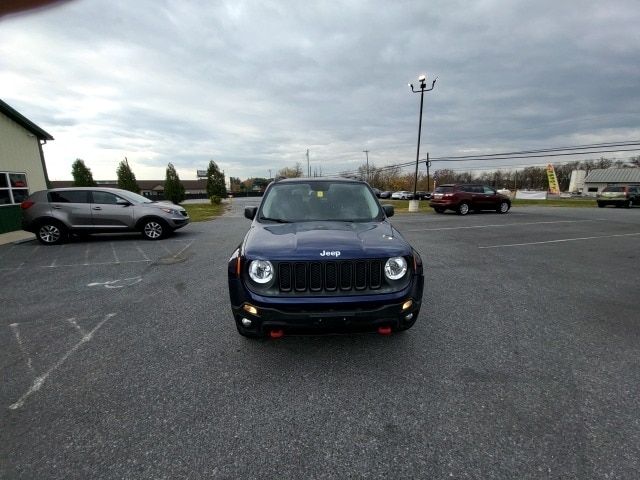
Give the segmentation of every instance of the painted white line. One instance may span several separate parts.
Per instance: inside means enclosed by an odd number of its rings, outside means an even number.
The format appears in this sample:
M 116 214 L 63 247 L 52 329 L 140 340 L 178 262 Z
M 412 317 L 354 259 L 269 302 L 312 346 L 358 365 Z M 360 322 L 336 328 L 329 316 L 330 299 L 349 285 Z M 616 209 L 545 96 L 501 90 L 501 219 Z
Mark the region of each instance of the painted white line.
M 172 257 L 176 258 L 182 253 L 186 250 L 192 245 L 193 241 L 192 241 L 177 253 Z
M 167 254 L 172 255 L 170 250 L 163 244 L 165 243 L 161 243 L 162 248 L 166 251 Z
M 120 263 L 119 259 L 117 255 L 114 247 L 113 242 L 110 242 L 111 250 L 112 248 L 113 255 L 115 259 L 115 263 L 118 264 Z
M 120 265 L 134 263 L 140 263 L 151 262 L 151 260 L 133 260 L 129 261 L 122 261 L 118 263 L 112 262 L 101 262 L 85 264 L 71 264 L 40 266 L 40 268 L 49 268 L 72 267 L 94 266 L 109 265 Z
M 16 340 L 24 358 L 26 359 L 27 366 L 31 372 L 35 375 L 35 372 L 32 365 L 32 361 L 25 348 L 21 338 L 19 330 L 18 323 L 14 323 L 9 325 L 14 333 Z
M 84 337 L 86 336 L 86 332 L 78 325 L 74 317 L 70 318 L 65 320 L 70 324 L 79 332 L 82 337 Z
M 86 335 L 81 338 L 81 340 L 68 351 L 48 370 L 43 374 L 37 377 L 33 382 L 31 386 L 15 403 L 11 404 L 8 408 L 14 410 L 21 408 L 29 397 L 40 389 L 52 372 L 59 368 L 81 345 L 90 341 L 95 333 L 103 326 L 103 324 L 116 315 L 114 312 L 106 315 L 104 319 L 92 330 Z
M 131 286 L 141 282 L 142 278 L 140 275 L 135 277 L 130 277 L 122 279 L 118 279 L 104 282 L 94 282 L 87 284 L 87 287 L 100 286 L 104 286 L 105 288 L 109 288 L 113 289 L 116 288 L 121 288 Z
M 507 244 L 487 246 L 479 246 L 478 249 L 485 249 L 507 247 L 535 245 L 547 244 L 554 243 L 558 243 L 589 240 L 606 238 L 623 237 L 636 236 L 640 235 L 640 232 L 636 233 L 624 234 L 619 234 L 599 236 L 584 237 L 564 239 L 553 240 L 536 242 L 532 242 L 513 244 Z
M 526 225 L 559 224 L 566 223 L 579 223 L 599 221 L 601 220 L 597 219 L 595 220 L 576 220 L 556 221 L 534 222 L 513 223 L 507 224 L 500 224 L 482 225 L 470 226 L 452 227 L 432 228 L 420 229 L 406 230 L 410 232 L 437 231 L 450 230 L 473 229 L 488 228 L 505 227 Z
M 87 244 L 86 246 L 85 253 L 85 257 L 84 255 L 85 260 L 84 265 L 88 265 L 89 263 L 89 244 Z
M 139 246 L 139 245 L 136 244 L 135 246 L 138 251 L 146 261 L 150 261 L 150 259 L 148 257 Z

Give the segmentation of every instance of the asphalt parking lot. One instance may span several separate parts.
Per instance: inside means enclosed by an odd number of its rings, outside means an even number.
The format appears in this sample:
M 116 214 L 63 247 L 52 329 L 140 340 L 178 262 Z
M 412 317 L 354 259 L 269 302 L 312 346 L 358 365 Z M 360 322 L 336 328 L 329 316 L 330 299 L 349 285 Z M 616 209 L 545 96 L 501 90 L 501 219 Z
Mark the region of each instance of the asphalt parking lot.
M 240 212 L 248 199 L 236 199 L 231 213 L 214 221 L 189 225 L 167 240 L 152 243 L 130 235 L 75 240 L 62 246 L 44 247 L 34 242 L 0 247 L 0 372 L 0 478 L 515 478 L 638 479 L 640 451 L 640 209 L 514 208 L 509 214 L 431 215 L 418 214 L 393 216 L 394 223 L 422 255 L 426 274 L 424 305 L 415 328 L 401 334 L 288 337 L 278 340 L 251 341 L 237 335 L 229 310 L 225 262 L 250 225 Z

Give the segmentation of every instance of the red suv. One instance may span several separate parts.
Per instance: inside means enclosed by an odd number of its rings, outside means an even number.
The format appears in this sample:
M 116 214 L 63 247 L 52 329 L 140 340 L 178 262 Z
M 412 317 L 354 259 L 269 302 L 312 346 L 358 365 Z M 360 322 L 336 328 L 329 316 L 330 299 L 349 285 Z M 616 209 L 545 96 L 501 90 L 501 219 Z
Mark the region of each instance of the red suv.
M 509 197 L 499 193 L 491 187 L 479 184 L 448 184 L 441 185 L 436 188 L 429 204 L 437 213 L 442 213 L 447 209 L 456 211 L 459 215 L 466 215 L 469 211 L 494 210 L 500 213 L 507 213 L 512 205 Z

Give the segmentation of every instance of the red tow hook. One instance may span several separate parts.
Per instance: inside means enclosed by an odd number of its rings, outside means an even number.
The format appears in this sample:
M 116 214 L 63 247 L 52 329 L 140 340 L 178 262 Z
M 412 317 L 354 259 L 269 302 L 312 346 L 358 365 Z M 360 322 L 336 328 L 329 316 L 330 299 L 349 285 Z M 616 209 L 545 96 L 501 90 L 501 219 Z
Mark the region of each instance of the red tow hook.
M 279 329 L 275 330 L 270 330 L 269 334 L 270 336 L 270 338 L 275 339 L 282 338 L 284 335 L 284 333 L 282 329 Z
M 387 336 L 390 335 L 391 335 L 392 331 L 391 327 L 387 326 L 379 326 L 377 332 L 378 330 L 378 334 Z

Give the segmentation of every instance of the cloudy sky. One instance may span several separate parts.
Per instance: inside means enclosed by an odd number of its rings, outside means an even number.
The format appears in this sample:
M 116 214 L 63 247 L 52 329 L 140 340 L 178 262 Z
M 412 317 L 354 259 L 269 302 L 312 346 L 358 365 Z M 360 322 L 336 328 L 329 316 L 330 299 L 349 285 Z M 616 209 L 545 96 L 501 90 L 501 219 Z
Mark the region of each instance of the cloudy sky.
M 71 162 L 82 157 L 98 179 L 114 179 L 117 163 L 126 156 L 139 179 L 162 179 L 168 162 L 175 164 L 182 179 L 190 179 L 213 158 L 229 176 L 264 176 L 299 162 L 306 168 L 305 150 L 310 149 L 311 168 L 327 174 L 357 168 L 365 159 L 364 149 L 368 149 L 370 162 L 379 166 L 415 160 L 419 99 L 406 86 L 422 73 L 438 78 L 435 89 L 425 95 L 422 152 L 437 156 L 483 153 L 640 139 L 640 6 L 636 0 L 588 1 L 537 0 L 471 1 L 245 1 L 76 0 L 57 7 L 0 18 L 0 97 L 55 137 L 44 149 L 51 179 L 70 179 Z

